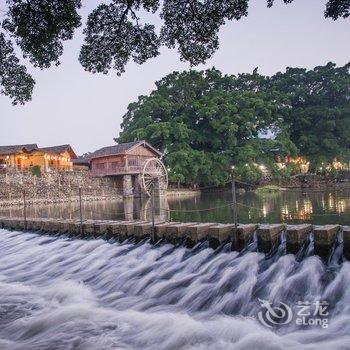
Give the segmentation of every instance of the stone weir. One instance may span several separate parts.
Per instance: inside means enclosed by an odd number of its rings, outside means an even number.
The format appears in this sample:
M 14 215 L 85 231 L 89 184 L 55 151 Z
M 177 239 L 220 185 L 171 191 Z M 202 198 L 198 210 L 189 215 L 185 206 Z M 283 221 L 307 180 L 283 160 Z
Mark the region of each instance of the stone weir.
M 268 253 L 277 244 L 283 232 L 286 242 L 287 253 L 296 254 L 307 240 L 313 237 L 314 253 L 323 258 L 328 256 L 336 240 L 343 244 L 343 251 L 346 259 L 350 261 L 350 226 L 330 225 L 316 226 L 309 224 L 294 225 L 276 224 L 240 224 L 236 228 L 234 224 L 204 223 L 189 222 L 185 223 L 175 222 L 156 222 L 153 229 L 152 222 L 139 221 L 84 220 L 82 223 L 78 220 L 66 219 L 32 218 L 25 220 L 21 218 L 0 218 L 0 228 L 15 230 L 37 231 L 66 234 L 82 237 L 100 237 L 115 238 L 122 240 L 133 237 L 138 241 L 151 236 L 156 242 L 162 239 L 170 243 L 175 244 L 186 239 L 186 246 L 191 247 L 204 240 L 209 240 L 209 247 L 216 248 L 224 243 L 232 242 L 232 250 L 241 251 L 245 247 L 256 237 L 258 251 Z

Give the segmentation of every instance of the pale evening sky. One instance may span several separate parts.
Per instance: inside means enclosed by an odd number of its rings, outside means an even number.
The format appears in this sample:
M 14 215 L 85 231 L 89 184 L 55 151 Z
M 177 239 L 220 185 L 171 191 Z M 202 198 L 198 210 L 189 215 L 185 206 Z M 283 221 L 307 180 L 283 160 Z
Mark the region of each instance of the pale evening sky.
M 40 147 L 69 143 L 79 154 L 112 144 L 120 129 L 120 124 L 128 104 L 136 100 L 139 95 L 150 93 L 155 87 L 154 82 L 174 71 L 188 69 L 189 65 L 180 61 L 177 51 L 163 48 L 160 56 L 140 66 L 130 61 L 125 72 L 120 78 L 113 72 L 107 75 L 86 73 L 78 62 L 79 48 L 83 40 L 82 27 L 76 33 L 73 40 L 66 43 L 60 66 L 45 70 L 34 69 L 28 66 L 36 81 L 35 89 L 32 100 L 23 106 L 12 106 L 10 98 L 0 95 L 0 145 L 31 143 L 38 143 Z M 228 22 L 220 31 L 220 48 L 207 63 L 195 68 L 200 69 L 215 67 L 224 73 L 233 74 L 252 71 L 255 67 L 259 67 L 259 72 L 267 75 L 284 70 L 286 66 L 293 66 L 311 68 L 332 61 L 342 66 L 350 61 L 350 19 L 340 19 L 336 21 L 323 18 L 326 0 L 295 0 L 292 4 L 284 5 L 281 0 L 276 0 L 273 8 L 267 9 L 265 0 L 250 0 L 248 17 L 241 20 Z M 83 1 L 84 6 L 81 10 L 84 24 L 87 14 L 96 6 L 97 1 Z M 0 0 L 0 10 L 5 8 L 5 0 Z

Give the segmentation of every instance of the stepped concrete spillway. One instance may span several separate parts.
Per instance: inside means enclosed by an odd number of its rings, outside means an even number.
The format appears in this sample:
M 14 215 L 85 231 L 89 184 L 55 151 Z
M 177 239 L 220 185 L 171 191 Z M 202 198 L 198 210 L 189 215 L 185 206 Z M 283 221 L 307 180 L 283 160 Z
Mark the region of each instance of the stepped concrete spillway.
M 314 253 L 324 258 L 328 256 L 337 238 L 343 245 L 343 254 L 350 261 L 350 226 L 330 225 L 316 226 L 309 224 L 292 225 L 278 224 L 239 224 L 237 227 L 233 224 L 186 222 L 188 223 L 174 222 L 156 222 L 153 227 L 152 222 L 140 221 L 83 220 L 82 224 L 79 220 L 69 219 L 37 218 L 30 219 L 1 217 L 0 221 L 0 228 L 14 230 L 37 231 L 85 236 L 86 237 L 103 237 L 125 239 L 134 237 L 137 242 L 150 236 L 156 242 L 162 239 L 168 242 L 175 244 L 185 239 L 187 247 L 191 247 L 204 240 L 209 240 L 209 247 L 216 248 L 224 243 L 232 242 L 232 250 L 240 251 L 252 241 L 254 235 L 256 235 L 257 247 L 260 252 L 269 253 L 277 242 L 282 233 L 285 235 L 287 253 L 297 254 L 311 234 L 313 235 Z

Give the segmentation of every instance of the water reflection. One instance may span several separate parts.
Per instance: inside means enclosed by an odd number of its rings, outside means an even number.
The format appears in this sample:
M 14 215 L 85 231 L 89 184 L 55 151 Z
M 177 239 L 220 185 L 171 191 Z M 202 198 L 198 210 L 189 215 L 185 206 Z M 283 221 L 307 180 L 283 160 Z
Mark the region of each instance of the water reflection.
M 344 190 L 342 191 L 312 192 L 290 191 L 264 195 L 260 195 L 250 192 L 238 196 L 238 212 L 239 222 L 246 223 L 252 222 L 267 223 L 276 223 L 280 222 L 293 223 L 309 222 L 317 224 L 336 223 L 350 225 L 350 190 Z M 231 198 L 230 193 L 202 194 L 200 198 L 170 201 L 170 209 L 179 210 L 172 213 L 173 220 L 232 222 L 232 215 L 229 205 Z M 215 209 L 209 212 L 187 213 L 183 210 L 210 208 L 214 208 L 224 203 L 227 203 L 227 208 Z
M 150 198 L 138 198 L 128 197 L 130 198 L 102 201 L 88 201 L 82 203 L 83 219 L 126 220 L 138 220 L 151 221 L 152 217 L 152 204 Z M 80 216 L 79 202 L 72 202 L 70 203 L 62 203 L 46 205 L 32 205 L 27 207 L 27 217 L 55 218 L 78 219 Z M 170 215 L 169 206 L 166 197 L 155 197 L 154 208 L 155 221 L 170 221 Z M 16 217 L 23 215 L 23 208 L 9 208 L 1 209 L 0 214 L 5 216 Z
M 237 197 L 239 222 L 244 223 L 254 222 L 261 223 L 276 223 L 280 222 L 293 223 L 309 222 L 317 224 L 336 223 L 350 225 L 350 190 L 343 191 L 311 192 L 292 191 L 265 195 L 258 195 L 252 192 L 248 192 Z M 220 222 L 232 222 L 232 213 L 230 205 L 231 199 L 231 192 L 222 192 L 218 193 L 203 193 L 197 196 L 185 197 L 155 197 L 155 214 L 156 220 L 163 221 Z M 149 221 L 152 216 L 152 204 L 150 199 L 130 198 L 123 200 L 88 202 L 83 203 L 84 219 L 125 219 L 130 220 L 137 219 Z M 38 206 L 30 206 L 27 213 L 28 217 L 79 218 L 79 203 L 65 203 L 61 204 Z M 22 215 L 22 210 L 17 208 L 10 208 L 2 210 L 1 214 L 12 216 Z

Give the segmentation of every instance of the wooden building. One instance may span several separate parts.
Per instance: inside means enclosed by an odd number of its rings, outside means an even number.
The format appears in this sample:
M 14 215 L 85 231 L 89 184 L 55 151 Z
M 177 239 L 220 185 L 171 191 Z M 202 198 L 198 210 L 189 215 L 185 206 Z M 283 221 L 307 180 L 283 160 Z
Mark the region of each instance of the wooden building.
M 76 171 L 89 171 L 90 169 L 90 159 L 87 157 L 79 157 L 77 158 L 72 160 L 73 164 L 73 170 Z
M 141 190 L 141 182 L 140 177 L 144 166 L 147 161 L 155 158 L 159 159 L 163 154 L 157 150 L 144 140 L 142 140 L 101 148 L 90 155 L 90 171 L 92 176 L 97 177 L 114 177 L 118 181 L 119 181 L 125 195 L 138 194 Z
M 73 159 L 77 159 L 77 156 L 70 145 L 66 144 L 67 145 L 63 145 L 48 147 L 40 148 L 38 151 L 42 153 L 45 161 L 42 166 L 46 171 L 50 171 L 52 169 L 59 171 L 69 171 L 73 170 Z
M 42 172 L 50 172 L 51 170 L 62 171 L 71 171 L 73 167 L 72 159 L 77 158 L 77 157 L 70 145 L 63 145 L 50 147 L 40 148 L 35 144 L 27 144 L 23 145 L 0 146 L 0 171 L 28 171 L 31 167 L 38 166 Z

